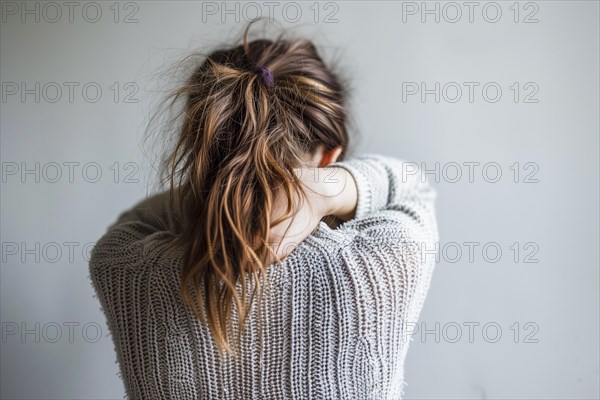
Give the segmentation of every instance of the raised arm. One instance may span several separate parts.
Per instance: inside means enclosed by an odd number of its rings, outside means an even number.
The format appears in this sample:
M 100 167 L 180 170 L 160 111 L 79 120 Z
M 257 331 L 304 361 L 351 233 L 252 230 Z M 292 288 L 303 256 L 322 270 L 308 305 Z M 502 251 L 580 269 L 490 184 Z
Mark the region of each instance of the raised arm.
M 427 181 L 421 170 L 416 164 L 403 161 L 392 157 L 375 154 L 367 154 L 351 159 L 332 164 L 329 168 L 342 168 L 334 174 L 340 177 L 332 180 L 337 181 L 335 188 L 329 188 L 329 192 L 338 193 L 334 198 L 332 208 L 332 214 L 344 220 L 353 219 L 361 220 L 378 214 L 381 223 L 404 223 L 408 220 L 412 220 L 425 230 L 437 232 L 434 208 L 436 193 Z M 348 184 L 348 176 L 352 177 L 355 185 Z
M 435 253 L 439 239 L 434 204 L 436 197 L 436 192 L 425 179 L 424 174 L 416 164 L 402 161 L 391 157 L 373 154 L 369 154 L 333 164 L 332 167 L 341 167 L 338 180 L 343 183 L 347 178 L 346 173 L 354 179 L 355 189 L 350 185 L 341 185 L 336 190 L 352 192 L 356 189 L 357 197 L 340 193 L 333 214 L 341 218 L 350 208 L 355 207 L 354 215 L 336 231 L 340 237 L 346 237 L 347 257 L 357 260 L 370 260 L 370 273 L 386 271 L 382 280 L 383 285 L 396 287 L 395 302 L 402 311 L 402 323 L 414 323 L 418 320 L 431 280 L 436 260 Z

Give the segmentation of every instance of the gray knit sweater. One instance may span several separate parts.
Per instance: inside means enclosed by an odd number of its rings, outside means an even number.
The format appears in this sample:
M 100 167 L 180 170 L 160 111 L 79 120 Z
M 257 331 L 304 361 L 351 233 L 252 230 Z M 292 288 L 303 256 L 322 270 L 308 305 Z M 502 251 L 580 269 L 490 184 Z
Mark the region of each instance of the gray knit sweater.
M 400 399 L 404 388 L 404 362 L 409 342 L 429 287 L 436 258 L 431 253 L 439 239 L 434 208 L 436 193 L 415 166 L 390 157 L 370 154 L 335 163 L 352 173 L 359 189 L 356 217 L 333 229 L 323 222 L 279 265 L 268 265 L 261 307 L 252 307 L 242 339 L 241 354 L 238 359 L 221 359 L 208 328 L 185 307 L 179 295 L 179 273 L 181 266 L 181 252 L 168 258 L 160 248 L 172 238 L 176 222 L 164 206 L 167 200 L 164 194 L 148 198 L 120 216 L 93 248 L 90 263 L 91 279 L 105 314 L 114 343 L 127 396 L 136 399 Z M 259 321 L 263 330 L 263 341 L 259 335 Z

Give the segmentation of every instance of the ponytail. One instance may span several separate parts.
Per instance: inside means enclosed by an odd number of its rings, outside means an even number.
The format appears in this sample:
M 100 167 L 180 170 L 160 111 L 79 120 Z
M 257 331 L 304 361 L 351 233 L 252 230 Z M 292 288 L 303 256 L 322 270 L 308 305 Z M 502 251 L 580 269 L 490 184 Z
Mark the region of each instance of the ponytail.
M 218 347 L 233 354 L 233 320 L 237 322 L 237 338 L 241 336 L 255 293 L 262 294 L 266 260 L 274 257 L 280 262 L 269 242 L 270 229 L 293 215 L 294 201 L 305 195 L 294 171 L 319 144 L 329 149 L 347 144 L 344 110 L 342 106 L 341 88 L 336 78 L 323 64 L 312 44 L 307 41 L 247 41 L 247 29 L 242 46 L 213 52 L 192 75 L 188 83 L 173 93 L 173 100 L 185 98 L 186 102 L 177 142 L 166 161 L 171 190 L 171 199 L 178 198 L 183 220 L 182 230 L 167 249 L 184 248 L 181 286 L 181 297 L 199 319 L 206 320 Z M 287 203 L 286 213 L 274 221 L 271 215 L 275 199 L 281 195 Z

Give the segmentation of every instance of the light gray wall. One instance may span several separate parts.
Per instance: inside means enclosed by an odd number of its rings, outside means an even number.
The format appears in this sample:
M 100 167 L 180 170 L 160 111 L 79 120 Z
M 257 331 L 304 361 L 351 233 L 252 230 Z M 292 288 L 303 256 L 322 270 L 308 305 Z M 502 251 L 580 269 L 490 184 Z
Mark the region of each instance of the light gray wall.
M 542 1 L 517 3 L 520 12 L 516 23 L 513 2 L 475 2 L 471 23 L 468 5 L 428 2 L 427 8 L 441 10 L 439 23 L 433 14 L 421 14 L 422 2 L 354 1 L 319 3 L 316 17 L 314 2 L 296 2 L 302 14 L 296 23 L 294 6 L 277 3 L 272 15 L 280 22 L 314 38 L 322 47 L 326 59 L 339 55 L 346 74 L 353 77 L 353 111 L 361 138 L 356 150 L 388 154 L 424 164 L 427 169 L 441 168 L 439 176 L 428 175 L 437 190 L 441 257 L 406 363 L 406 398 L 599 398 L 598 152 L 599 122 L 599 9 L 597 1 Z M 3 2 L 1 32 L 1 155 L 2 159 L 1 390 L 2 398 L 120 398 L 124 395 L 108 331 L 88 279 L 87 256 L 90 247 L 120 212 L 143 196 L 152 177 L 151 160 L 140 148 L 140 140 L 155 97 L 156 73 L 192 48 L 206 47 L 236 35 L 255 11 L 238 4 L 238 13 L 225 14 L 222 3 L 157 1 L 121 3 L 116 24 L 114 2 L 75 3 L 70 23 L 69 7 L 58 1 L 62 15 L 57 16 L 55 6 L 37 2 Z M 406 91 L 424 82 L 429 89 L 440 82 L 440 103 L 429 93 L 424 100 Z M 136 102 L 127 104 L 125 95 L 137 87 Z M 39 23 L 34 14 L 21 15 L 23 8 L 39 11 Z M 23 81 L 34 93 L 21 98 Z M 71 103 L 66 82 L 76 82 Z M 464 82 L 474 82 L 473 103 Z M 520 89 L 518 102 L 514 102 L 514 81 Z M 494 103 L 495 87 L 500 87 L 503 95 Z M 94 103 L 96 85 L 102 89 L 102 96 Z M 34 170 L 39 162 L 39 173 L 21 174 L 24 169 Z M 462 96 L 455 104 L 456 86 L 462 88 Z M 463 17 L 453 24 L 457 9 L 459 5 Z M 269 4 L 256 2 L 267 16 Z M 39 82 L 39 103 L 35 98 L 35 82 Z M 63 92 L 55 103 L 57 84 Z M 96 5 L 103 12 L 96 23 Z M 121 90 L 116 101 L 114 82 Z M 487 100 L 481 88 L 488 83 Z M 498 7 L 503 14 L 494 23 Z M 502 174 L 494 184 L 497 167 Z M 462 175 L 456 182 L 457 164 Z M 96 181 L 97 166 L 103 175 Z M 87 83 L 87 99 L 81 92 Z M 469 165 L 475 172 L 469 180 Z

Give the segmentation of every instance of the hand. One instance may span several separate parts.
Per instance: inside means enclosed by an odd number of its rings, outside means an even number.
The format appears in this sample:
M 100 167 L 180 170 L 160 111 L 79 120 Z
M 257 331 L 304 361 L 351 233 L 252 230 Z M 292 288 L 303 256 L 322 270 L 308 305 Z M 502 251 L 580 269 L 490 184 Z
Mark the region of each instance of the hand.
M 269 242 L 270 247 L 276 255 L 272 254 L 267 261 L 269 264 L 275 262 L 278 257 L 281 261 L 286 257 L 308 236 L 312 233 L 329 210 L 329 205 L 326 197 L 319 193 L 322 189 L 310 179 L 307 179 L 310 171 L 307 169 L 298 169 L 296 172 L 302 183 L 307 198 L 295 194 L 292 206 L 292 215 L 287 219 L 272 227 L 270 231 Z M 274 204 L 271 215 L 271 221 L 275 221 L 280 218 L 285 214 L 287 206 L 287 197 L 282 191 L 276 194 Z
M 357 200 L 357 192 L 356 185 L 352 176 L 346 169 L 334 166 L 322 168 L 300 168 L 295 171 L 303 186 L 307 198 L 300 197 L 294 199 L 292 209 L 292 216 L 271 228 L 269 243 L 270 247 L 281 260 L 288 256 L 297 246 L 301 242 L 315 230 L 324 216 L 333 215 L 345 221 L 354 218 Z M 282 217 L 286 211 L 287 201 L 284 193 L 279 193 L 276 197 L 271 216 L 272 221 Z M 266 262 L 271 263 L 277 260 L 272 254 Z

